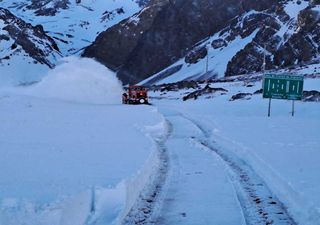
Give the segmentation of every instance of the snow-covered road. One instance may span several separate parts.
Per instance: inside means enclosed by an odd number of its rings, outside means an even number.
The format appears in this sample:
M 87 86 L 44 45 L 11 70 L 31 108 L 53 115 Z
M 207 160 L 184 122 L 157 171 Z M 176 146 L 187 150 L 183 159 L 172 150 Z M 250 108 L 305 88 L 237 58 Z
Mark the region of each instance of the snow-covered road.
M 196 140 L 203 139 L 203 132 L 189 120 L 174 112 L 164 108 L 163 112 L 167 119 L 171 122 L 173 129 L 173 133 L 167 142 L 167 146 L 170 157 L 170 169 L 168 179 L 168 183 L 164 191 L 164 195 L 161 210 L 156 224 L 162 224 L 166 225 L 173 224 L 189 225 L 196 224 L 200 225 L 205 224 L 240 224 L 244 224 L 241 208 L 237 199 L 236 194 L 228 175 L 227 168 L 219 157 L 202 147 Z
M 193 162 L 182 154 L 189 149 L 197 150 L 191 145 L 197 145 L 201 149 L 211 152 L 210 159 L 218 157 L 222 162 L 220 167 L 228 168 L 224 171 L 229 181 L 224 183 L 225 187 L 232 185 L 236 194 L 236 199 L 241 207 L 246 224 L 301 224 L 316 225 L 320 224 L 320 214 L 318 209 L 319 205 L 317 200 L 320 196 L 317 192 L 320 186 L 318 170 L 319 166 L 319 144 L 320 137 L 317 131 L 319 124 L 318 114 L 320 107 L 318 103 L 297 102 L 297 114 L 293 119 L 290 114 L 290 104 L 285 101 L 274 101 L 272 114 L 271 118 L 266 117 L 267 102 L 258 95 L 252 96 L 252 100 L 228 101 L 232 95 L 240 92 L 243 87 L 241 83 L 223 84 L 221 86 L 230 91 L 227 95 L 213 95 L 213 98 L 193 100 L 185 102 L 180 101 L 175 98 L 167 99 L 161 96 L 160 100 L 153 99 L 159 109 L 173 125 L 173 132 L 180 136 L 190 140 L 189 148 L 181 147 L 187 144 L 180 143 L 168 149 L 174 152 L 173 161 L 179 158 L 177 152 L 181 150 L 181 157 L 188 165 Z M 193 185 L 186 183 L 178 190 L 192 189 Z M 307 80 L 305 89 L 309 90 L 310 86 L 311 81 Z M 178 97 L 180 93 L 171 92 L 167 93 Z M 258 87 L 252 86 L 253 93 L 261 84 L 257 82 Z M 181 176 L 177 176 L 176 185 L 180 182 Z M 179 204 L 172 201 L 169 206 Z M 217 215 L 212 215 L 211 219 L 216 219 Z M 175 168 L 184 168 L 180 164 Z M 168 212 L 174 211 L 174 209 L 168 208 Z M 179 205 L 174 207 L 180 211 Z M 208 172 L 211 166 L 206 166 Z M 164 215 L 172 215 L 171 213 L 164 213 Z M 214 191 L 210 197 L 214 198 Z M 205 185 L 209 182 L 205 182 L 200 185 Z M 170 146 L 171 139 L 167 142 Z M 187 92 L 184 89 L 181 93 Z M 158 93 L 153 96 L 158 97 Z M 194 128 L 190 131 L 190 126 Z M 173 196 L 178 196 L 176 192 Z M 190 151 L 187 156 L 191 155 Z M 229 197 L 233 194 L 229 193 Z
M 170 165 L 168 177 L 161 194 L 161 199 L 157 199 L 161 206 L 156 208 L 157 212 L 153 212 L 153 217 L 158 216 L 151 221 L 150 224 L 245 224 L 251 225 L 280 224 L 296 224 L 287 211 L 285 206 L 281 203 L 264 182 L 247 163 L 230 152 L 220 151 L 214 147 L 214 142 L 210 138 L 210 126 L 204 126 L 196 122 L 197 117 L 191 118 L 186 117 L 183 111 L 167 103 L 158 105 L 167 120 L 171 123 L 172 129 L 172 133 L 166 143 L 166 147 L 169 154 Z M 145 224 L 144 220 L 141 224 Z

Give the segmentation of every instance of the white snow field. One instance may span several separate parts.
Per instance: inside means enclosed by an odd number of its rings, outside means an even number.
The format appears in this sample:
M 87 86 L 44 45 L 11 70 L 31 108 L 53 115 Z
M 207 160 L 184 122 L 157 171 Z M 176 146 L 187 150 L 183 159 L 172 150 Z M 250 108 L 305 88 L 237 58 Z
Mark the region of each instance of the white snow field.
M 255 174 L 249 187 L 258 188 L 263 182 L 269 190 L 269 195 L 257 191 L 259 198 L 264 196 L 268 199 L 271 194 L 283 204 L 280 208 L 284 208 L 297 224 L 310 225 L 320 225 L 320 135 L 319 131 L 320 123 L 319 115 L 320 111 L 320 104 L 316 102 L 296 102 L 296 113 L 294 117 L 291 116 L 291 101 L 279 100 L 272 100 L 271 118 L 267 118 L 268 101 L 260 95 L 253 95 L 245 100 L 229 101 L 232 95 L 239 93 L 252 93 L 261 88 L 261 82 L 250 83 L 253 87 L 246 87 L 248 83 L 238 82 L 230 83 L 216 83 L 210 86 L 217 88 L 221 87 L 229 90 L 227 94 L 216 93 L 184 102 L 180 98 L 193 90 L 182 90 L 178 92 L 160 92 L 151 93 L 155 99 L 153 100 L 162 112 L 170 118 L 174 115 L 178 118 L 173 120 L 174 127 L 179 128 L 179 135 L 183 136 L 187 131 L 191 121 L 195 126 L 193 134 L 188 134 L 202 144 L 203 148 L 210 150 L 214 153 L 211 159 L 193 157 L 195 153 L 189 154 L 189 147 L 185 144 L 175 144 L 182 147 L 174 149 L 172 155 L 181 152 L 179 157 L 174 156 L 172 161 L 178 161 L 179 169 L 183 171 L 199 164 L 205 165 L 210 160 L 215 160 L 219 155 L 229 169 L 230 177 L 237 191 L 239 187 L 239 182 L 234 174 L 238 168 L 240 173 L 247 168 Z M 165 214 L 170 217 L 170 212 L 183 209 L 184 202 L 189 196 L 190 190 L 197 186 L 188 182 L 182 173 L 178 175 L 177 184 L 168 196 L 177 196 L 178 202 L 174 201 L 169 204 L 174 208 Z M 227 191 L 227 184 L 221 189 L 219 179 L 211 172 L 211 178 L 207 177 L 206 181 L 197 182 L 199 186 L 211 184 L 216 187 L 201 193 L 211 192 L 211 196 L 205 201 L 192 206 L 196 209 L 185 208 L 193 212 L 200 208 L 221 191 Z M 305 79 L 305 90 L 315 90 L 320 91 L 320 79 Z M 266 224 L 258 221 L 252 223 L 252 215 L 250 209 L 246 208 L 245 200 L 242 207 L 247 224 Z M 211 167 L 206 165 L 202 175 L 188 174 L 195 177 L 193 181 L 199 176 L 205 176 L 215 165 L 211 163 Z M 219 202 L 219 207 L 230 201 L 230 194 Z M 199 137 L 199 129 L 205 134 L 207 140 L 203 142 Z M 230 219 L 229 213 L 235 216 L 230 209 L 222 212 Z M 273 219 L 274 224 L 293 224 L 290 222 L 278 222 Z M 264 200 L 256 199 L 257 205 L 263 204 Z M 176 221 L 167 224 L 190 224 Z M 240 178 L 240 185 L 246 191 L 248 187 L 242 184 Z M 243 196 L 240 192 L 239 202 L 243 203 Z M 201 194 L 193 197 L 196 203 Z M 184 161 L 191 163 L 186 168 Z M 222 167 L 216 168 L 219 175 Z M 192 224 L 214 224 L 205 222 Z M 254 185 L 257 177 L 259 182 Z M 211 205 L 213 211 L 216 205 Z M 229 224 L 221 222 L 215 224 Z M 207 217 L 198 215 L 203 219 Z
M 110 71 L 101 68 L 92 60 L 78 60 L 68 58 L 66 63 L 58 67 L 41 82 L 34 86 L 0 90 L 0 156 L 0 225 L 58 225 L 115 224 L 131 206 L 136 198 L 140 190 L 145 184 L 158 164 L 154 139 L 161 136 L 165 130 L 165 123 L 163 118 L 154 107 L 146 106 L 133 107 L 121 105 L 121 93 L 122 89 L 120 83 Z M 96 73 L 90 77 L 90 65 L 96 66 Z M 64 70 L 64 76 L 60 73 Z
M 261 82 L 230 82 L 209 84 L 215 87 L 226 88 L 227 93 L 218 92 L 183 102 L 181 97 L 195 90 L 189 89 L 172 92 L 150 92 L 154 106 L 143 106 L 121 105 L 122 86 L 113 73 L 93 60 L 70 57 L 65 59 L 40 82 L 33 85 L 0 89 L 0 225 L 87 225 L 120 224 L 203 225 L 207 224 L 236 225 L 246 224 L 251 225 L 279 224 L 320 225 L 320 174 L 320 147 L 319 121 L 320 104 L 315 102 L 296 102 L 296 116 L 291 118 L 291 102 L 278 100 L 272 102 L 271 118 L 267 118 L 267 100 L 262 99 L 261 94 L 249 95 L 244 100 L 228 101 L 235 93 L 252 93 L 261 88 Z M 320 90 L 320 78 L 306 78 L 304 90 Z

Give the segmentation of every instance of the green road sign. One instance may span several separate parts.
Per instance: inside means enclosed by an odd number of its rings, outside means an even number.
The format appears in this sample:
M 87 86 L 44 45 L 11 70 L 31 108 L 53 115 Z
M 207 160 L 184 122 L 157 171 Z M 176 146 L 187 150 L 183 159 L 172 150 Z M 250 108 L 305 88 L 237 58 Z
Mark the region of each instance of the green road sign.
M 303 89 L 303 82 L 304 84 L 303 76 L 287 75 L 266 74 L 264 77 L 263 84 L 263 97 L 266 98 L 296 100 L 300 100 L 302 99 Z

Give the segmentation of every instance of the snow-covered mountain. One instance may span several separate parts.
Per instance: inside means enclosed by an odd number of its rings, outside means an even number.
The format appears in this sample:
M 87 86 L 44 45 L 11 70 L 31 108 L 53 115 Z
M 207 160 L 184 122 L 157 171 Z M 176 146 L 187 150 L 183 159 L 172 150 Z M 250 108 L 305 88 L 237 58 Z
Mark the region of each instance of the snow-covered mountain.
M 118 76 L 125 82 L 138 82 L 147 78 L 154 74 L 155 81 L 170 76 L 175 76 L 177 80 L 186 78 L 203 79 L 249 73 L 262 70 L 264 52 L 266 55 L 267 69 L 274 69 L 319 62 L 320 23 L 320 9 L 319 2 L 293 0 L 281 1 L 257 1 L 249 0 L 239 1 L 177 0 L 173 1 L 155 0 L 141 12 L 100 34 L 92 45 L 85 50 L 84 56 L 94 57 L 107 66 L 118 71 Z M 205 75 L 206 53 L 209 52 L 209 58 L 208 73 Z
M 289 1 L 275 10 L 260 11 L 252 10 L 232 20 L 228 26 L 210 37 L 205 39 L 194 47 L 182 58 L 167 68 L 147 79 L 143 83 L 149 84 L 170 82 L 180 80 L 203 80 L 226 76 L 229 76 L 259 72 L 263 69 L 263 60 L 265 54 L 266 56 L 266 69 L 273 71 L 286 68 L 286 72 L 290 71 L 302 73 L 320 73 L 320 67 L 316 66 L 319 62 L 320 58 L 319 49 L 320 37 L 319 14 L 320 6 L 309 6 L 309 3 L 305 1 L 300 3 L 293 1 Z M 310 64 L 310 70 L 307 68 Z
M 20 82 L 29 82 L 36 81 L 45 74 L 48 69 L 53 67 L 61 57 L 78 54 L 81 50 L 92 42 L 100 32 L 105 30 L 137 12 L 147 3 L 147 0 L 114 0 L 110 1 L 98 0 L 47 0 L 43 1 L 31 0 L 20 0 L 14 1 L 4 0 L 0 0 L 1 13 L 0 22 L 0 30 L 1 49 L 0 62 L 1 76 L 4 77 L 8 73 L 6 80 L 17 80 Z M 11 27 L 17 27 L 20 31 L 19 41 L 12 32 L 7 32 L 9 23 Z M 41 52 L 37 56 L 29 51 Z M 12 45 L 17 48 L 11 49 Z M 38 36 L 40 31 L 41 37 Z M 35 61 L 38 64 L 34 65 Z M 27 48 L 31 51 L 26 50 Z
M 0 5 L 6 12 L 0 20 L 1 34 L 1 55 L 0 68 L 7 80 L 19 80 L 16 83 L 37 81 L 50 68 L 56 65 L 61 57 L 76 55 L 94 58 L 118 73 L 118 77 L 125 83 L 135 83 L 143 81 L 148 84 L 189 79 L 200 80 L 258 72 L 262 69 L 263 55 L 266 54 L 266 69 L 296 68 L 308 64 L 318 64 L 320 59 L 320 5 L 319 1 L 278 0 L 245 0 L 241 1 L 231 0 L 114 0 L 110 1 L 98 0 L 20 0 L 14 1 L 0 0 Z M 12 23 L 28 24 L 29 29 L 42 31 L 43 40 L 28 31 L 30 43 L 21 44 L 14 36 L 9 38 L 5 27 L 11 22 L 9 14 L 16 18 Z M 35 45 L 42 53 L 37 57 L 26 50 L 27 46 L 33 50 Z M 24 51 L 15 51 L 16 46 Z
M 33 80 L 37 80 L 42 72 L 43 73 L 45 69 L 54 67 L 55 60 L 60 57 L 59 49 L 54 39 L 46 34 L 41 25 L 34 26 L 20 18 L 12 14 L 9 10 L 0 7 L 0 44 L 1 42 L 0 54 L 1 84 L 5 84 L 17 81 L 22 82 L 27 82 L 31 75 Z M 30 74 L 26 74 L 29 70 Z M 36 70 L 39 73 L 35 74 Z

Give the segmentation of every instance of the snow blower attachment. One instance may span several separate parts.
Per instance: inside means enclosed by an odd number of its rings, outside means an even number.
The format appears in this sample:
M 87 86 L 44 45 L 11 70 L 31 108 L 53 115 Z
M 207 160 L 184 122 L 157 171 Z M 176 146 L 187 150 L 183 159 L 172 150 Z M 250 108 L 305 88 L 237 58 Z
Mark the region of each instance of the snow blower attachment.
M 125 104 L 148 104 L 148 99 L 147 90 L 145 87 L 141 86 L 130 86 L 127 88 L 127 92 L 123 93 L 122 98 L 122 103 Z

